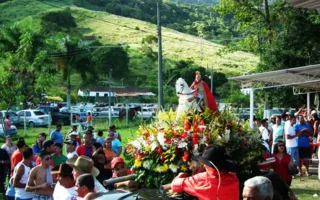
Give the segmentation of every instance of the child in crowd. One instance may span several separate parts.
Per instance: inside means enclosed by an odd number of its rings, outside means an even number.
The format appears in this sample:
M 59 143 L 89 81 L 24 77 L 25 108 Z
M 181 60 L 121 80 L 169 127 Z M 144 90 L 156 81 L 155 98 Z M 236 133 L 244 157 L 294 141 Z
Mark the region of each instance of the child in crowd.
M 132 171 L 127 169 L 126 165 L 125 164 L 124 159 L 120 157 L 115 157 L 111 162 L 111 167 L 113 171 L 112 179 L 113 178 L 121 177 L 125 176 L 133 174 L 132 173 Z M 138 183 L 132 180 L 128 180 L 130 181 L 119 182 L 121 183 L 117 183 L 113 186 L 116 188 L 126 187 L 133 188 L 138 187 Z
M 102 131 L 98 131 L 98 137 L 96 141 L 97 142 L 101 144 L 103 147 L 104 143 L 104 138 L 101 136 L 103 136 L 103 132 Z
M 66 156 L 62 154 L 62 144 L 58 143 L 55 143 L 54 145 L 55 147 L 55 151 L 53 155 L 52 153 L 52 158 L 54 162 L 54 166 L 57 166 L 61 164 L 66 162 L 67 158 Z

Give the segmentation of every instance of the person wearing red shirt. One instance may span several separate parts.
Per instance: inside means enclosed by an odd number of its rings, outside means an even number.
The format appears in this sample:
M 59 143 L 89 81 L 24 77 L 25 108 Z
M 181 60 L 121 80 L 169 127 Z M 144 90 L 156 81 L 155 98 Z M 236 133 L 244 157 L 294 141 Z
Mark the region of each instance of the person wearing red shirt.
M 294 167 L 293 161 L 291 157 L 286 151 L 285 143 L 282 141 L 281 141 L 277 143 L 274 149 L 274 151 L 275 153 L 271 156 L 275 158 L 275 163 L 274 161 L 273 166 L 274 172 L 275 172 L 290 186 L 292 181 L 292 177 L 290 174 L 289 170 L 289 166 Z
M 204 164 L 204 167 L 206 171 L 189 177 L 185 174 L 181 173 L 175 178 L 171 184 L 171 188 L 173 192 L 185 192 L 191 195 L 199 198 L 199 200 L 207 200 L 218 199 L 223 200 L 227 199 L 238 200 L 240 197 L 239 185 L 239 181 L 235 174 L 230 171 L 234 168 L 234 164 L 228 161 L 227 160 L 227 156 L 225 156 L 225 148 L 221 146 L 216 145 L 212 145 L 207 147 L 202 156 L 198 156 L 193 158 Z
M 91 136 L 90 138 L 91 134 L 91 133 L 87 131 L 88 132 L 85 132 L 83 137 L 84 141 L 84 144 L 80 145 L 76 148 L 76 152 L 78 155 L 79 156 L 86 156 L 91 158 L 92 156 L 92 151 Z
M 13 170 L 16 165 L 23 160 L 23 155 L 22 153 L 27 146 L 25 142 L 21 140 L 17 142 L 17 148 L 19 148 L 15 151 L 13 153 L 11 157 L 11 170 L 13 173 Z
M 53 140 L 47 140 L 43 143 L 43 147 L 42 151 L 45 151 L 50 153 L 51 154 L 55 153 L 55 148 Z M 41 163 L 41 158 L 39 157 L 37 157 L 36 162 L 36 166 L 39 166 Z M 49 164 L 51 167 L 55 167 L 53 159 L 50 159 Z

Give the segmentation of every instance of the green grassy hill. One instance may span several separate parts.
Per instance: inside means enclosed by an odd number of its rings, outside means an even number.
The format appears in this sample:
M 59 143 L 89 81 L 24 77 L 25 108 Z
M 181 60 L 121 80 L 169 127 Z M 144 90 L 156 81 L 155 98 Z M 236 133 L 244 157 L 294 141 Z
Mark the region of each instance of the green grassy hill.
M 182 33 L 167 28 L 163 28 L 163 54 L 164 60 L 168 59 L 173 60 L 191 60 L 196 64 L 204 67 L 211 66 L 217 71 L 223 72 L 229 75 L 241 74 L 247 72 L 254 71 L 259 59 L 259 58 L 249 53 L 239 52 L 228 53 L 218 57 L 216 54 L 223 46 L 204 40 L 197 37 Z M 156 35 L 157 31 L 156 25 L 142 21 L 110 14 L 103 12 L 93 11 L 76 7 L 72 7 L 72 13 L 75 18 L 79 28 L 87 35 L 94 35 L 102 41 L 106 43 L 118 43 L 125 42 L 130 45 L 130 49 L 139 49 L 143 37 L 151 34 Z M 11 23 L 16 22 L 28 16 L 34 16 L 33 19 L 36 20 L 39 13 L 45 12 L 65 6 L 72 6 L 72 0 L 52 0 L 48 1 L 38 0 L 15 0 L 0 4 L 0 23 Z

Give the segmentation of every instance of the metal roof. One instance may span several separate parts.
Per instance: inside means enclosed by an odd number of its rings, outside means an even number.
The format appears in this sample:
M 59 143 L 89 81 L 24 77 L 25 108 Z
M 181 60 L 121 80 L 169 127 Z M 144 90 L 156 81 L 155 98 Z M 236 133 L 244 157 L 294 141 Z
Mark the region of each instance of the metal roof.
M 320 8 L 320 0 L 286 0 L 287 2 L 291 4 L 295 7 L 300 8 L 311 8 L 313 9 Z
M 271 88 L 285 86 L 290 86 L 298 88 L 306 89 L 312 91 L 320 91 L 320 64 L 315 65 L 311 65 L 302 67 L 292 68 L 281 70 L 267 72 L 254 74 L 234 77 L 228 79 L 245 83 L 253 83 L 253 88 L 261 89 L 266 88 Z

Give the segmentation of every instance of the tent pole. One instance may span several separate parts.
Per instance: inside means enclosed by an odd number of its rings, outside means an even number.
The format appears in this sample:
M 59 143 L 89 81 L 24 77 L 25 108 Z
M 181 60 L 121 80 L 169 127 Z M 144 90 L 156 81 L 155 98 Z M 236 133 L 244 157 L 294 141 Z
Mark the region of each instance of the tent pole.
M 254 90 L 255 89 L 251 88 L 250 93 L 250 118 L 249 123 L 250 121 L 250 127 L 253 128 L 253 123 L 254 119 L 253 121 L 254 113 Z

